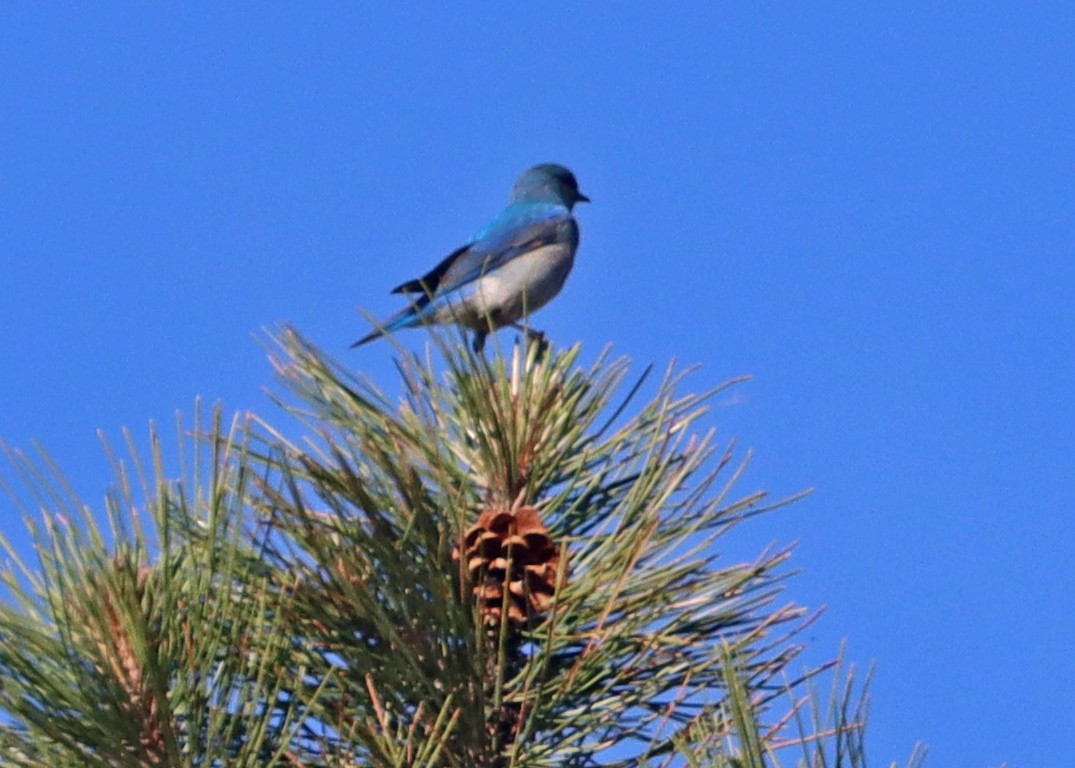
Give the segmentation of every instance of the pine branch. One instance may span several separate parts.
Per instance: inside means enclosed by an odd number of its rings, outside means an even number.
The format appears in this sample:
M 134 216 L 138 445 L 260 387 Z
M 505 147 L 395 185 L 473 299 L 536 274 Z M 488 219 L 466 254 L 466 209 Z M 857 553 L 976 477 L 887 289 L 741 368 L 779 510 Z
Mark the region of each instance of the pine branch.
M 536 766 L 778 765 L 780 756 L 800 753 L 803 766 L 863 766 L 866 698 L 853 699 L 852 675 L 833 671 L 838 685 L 824 706 L 812 687 L 830 665 L 790 674 L 802 650 L 799 633 L 817 616 L 781 597 L 791 549 L 770 549 L 740 561 L 729 557 L 728 533 L 754 516 L 794 500 L 736 491 L 748 459 L 699 427 L 713 397 L 739 380 L 697 394 L 683 391 L 686 372 L 670 366 L 656 383 L 606 354 L 587 369 L 579 364 L 580 350 L 526 344 L 485 358 L 442 336 L 425 359 L 399 352 L 400 396 L 390 397 L 289 330 L 275 342 L 274 363 L 288 391 L 276 398 L 305 430 L 299 440 L 261 418 L 211 428 L 179 442 L 179 480 L 170 478 L 155 429 L 147 472 L 129 436 L 130 460 L 111 458 L 117 480 L 105 500 L 104 532 L 48 460 L 13 454 L 14 466 L 44 524 L 33 525 L 39 564 L 26 565 L 2 538 L 11 564 L 1 573 L 9 600 L 0 604 L 0 758 L 19 766 L 405 766 L 477 768 Z
M 244 495 L 249 472 L 240 424 L 223 433 L 218 412 L 207 440 L 194 440 L 195 468 L 208 461 L 206 472 L 193 471 L 178 483 L 163 476 L 163 458 L 156 432 L 152 432 L 154 476 L 146 478 L 137 459 L 132 463 L 146 498 L 136 501 L 128 468 L 111 454 L 118 476 L 105 502 L 110 535 L 101 532 L 92 513 L 72 496 L 46 457 L 40 464 L 12 451 L 8 454 L 31 496 L 47 510 L 36 534 L 37 569 L 22 563 L 14 549 L 0 537 L 11 563 L 2 574 L 11 602 L 0 603 L 0 707 L 12 725 L 0 729 L 3 764 L 34 766 L 131 766 L 190 765 L 223 761 L 230 765 L 274 765 L 280 762 L 296 722 L 309 702 L 285 688 L 288 677 L 280 674 L 290 656 L 290 639 L 281 629 L 282 605 L 247 537 Z M 142 530 L 142 517 L 150 518 L 151 531 Z
M 673 748 L 667 728 L 692 722 L 727 686 L 718 653 L 726 645 L 741 659 L 753 690 L 771 689 L 800 649 L 790 640 L 807 615 L 797 606 L 777 603 L 789 551 L 767 552 L 754 561 L 717 567 L 719 539 L 735 525 L 768 507 L 762 492 L 732 499 L 731 487 L 741 471 L 710 434 L 692 430 L 714 393 L 679 395 L 682 374 L 669 368 L 652 399 L 629 417 L 614 395 L 627 378 L 627 363 L 602 359 L 589 371 L 577 368 L 578 348 L 558 352 L 516 347 L 509 359 L 476 356 L 463 346 L 441 345 L 447 371 L 408 355 L 399 361 L 406 389 L 398 406 L 369 382 L 350 374 L 291 331 L 279 340 L 278 370 L 298 402 L 289 406 L 320 439 L 296 444 L 266 424 L 261 457 L 278 475 L 277 488 L 264 488 L 263 512 L 288 543 L 273 552 L 277 568 L 298 575 L 309 597 L 296 603 L 301 634 L 314 633 L 324 669 L 336 670 L 336 684 L 321 700 L 321 717 L 380 721 L 365 682 L 372 678 L 397 728 L 452 701 L 458 707 L 455 729 L 445 745 L 445 765 L 589 765 L 609 746 L 659 753 Z M 535 600 L 534 571 L 548 590 Z M 532 558 L 543 552 L 544 570 Z M 520 557 L 531 571 L 514 567 Z

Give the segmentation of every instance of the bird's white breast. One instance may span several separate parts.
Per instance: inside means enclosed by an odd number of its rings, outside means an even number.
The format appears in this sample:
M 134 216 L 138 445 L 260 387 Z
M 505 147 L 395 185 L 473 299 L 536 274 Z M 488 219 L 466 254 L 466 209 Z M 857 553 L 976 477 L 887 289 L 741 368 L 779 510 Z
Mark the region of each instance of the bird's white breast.
M 577 225 L 572 219 L 563 224 L 557 240 L 518 255 L 477 279 L 454 298 L 446 301 L 428 318 L 434 322 L 454 322 L 477 330 L 497 328 L 515 323 L 547 304 L 562 288 L 572 268 L 579 239 Z
M 512 323 L 544 306 L 561 290 L 573 265 L 575 249 L 571 243 L 554 243 L 539 248 L 517 257 L 493 272 L 478 279 L 475 294 L 475 309 L 494 318 L 498 325 Z

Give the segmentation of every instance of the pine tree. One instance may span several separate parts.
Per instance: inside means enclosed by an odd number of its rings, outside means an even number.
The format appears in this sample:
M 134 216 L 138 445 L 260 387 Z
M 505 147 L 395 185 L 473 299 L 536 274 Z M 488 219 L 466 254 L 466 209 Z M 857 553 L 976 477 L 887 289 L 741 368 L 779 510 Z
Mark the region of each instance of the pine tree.
M 833 694 L 824 702 L 812 685 L 825 668 L 793 670 L 802 648 L 797 634 L 813 615 L 781 598 L 790 550 L 769 550 L 746 562 L 730 562 L 721 545 L 730 529 L 773 506 L 762 492 L 734 495 L 744 462 L 696 425 L 718 389 L 682 395 L 682 374 L 670 366 L 649 401 L 636 406 L 646 375 L 629 384 L 627 361 L 602 358 L 587 370 L 578 365 L 579 347 L 558 351 L 531 343 L 487 358 L 443 338 L 425 360 L 400 353 L 401 395 L 393 400 L 289 330 L 276 341 L 275 365 L 288 390 L 277 401 L 304 426 L 300 439 L 258 417 L 236 418 L 226 430 L 219 414 L 180 443 L 179 479 L 168 478 L 158 435 L 153 431 L 152 471 L 145 470 L 132 443 L 128 462 L 113 459 L 117 478 L 106 500 L 106 532 L 48 462 L 10 453 L 32 500 L 39 563 L 25 564 L 7 543 L 6 599 L 0 606 L 0 751 L 4 765 L 37 766 L 661 766 L 864 765 L 865 685 L 856 694 L 852 672 L 835 672 Z

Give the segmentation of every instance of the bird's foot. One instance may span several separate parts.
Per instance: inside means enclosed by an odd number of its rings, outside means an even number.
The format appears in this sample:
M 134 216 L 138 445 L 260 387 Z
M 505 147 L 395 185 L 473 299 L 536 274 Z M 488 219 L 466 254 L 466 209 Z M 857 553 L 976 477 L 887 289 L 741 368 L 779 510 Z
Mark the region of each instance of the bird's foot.
M 526 327 L 519 327 L 519 329 L 525 333 L 528 344 L 536 345 L 536 355 L 537 359 L 542 359 L 545 355 L 549 347 L 549 343 L 544 333 L 540 331 Z
M 475 354 L 482 354 L 488 332 L 486 331 L 476 331 L 474 337 L 472 348 Z

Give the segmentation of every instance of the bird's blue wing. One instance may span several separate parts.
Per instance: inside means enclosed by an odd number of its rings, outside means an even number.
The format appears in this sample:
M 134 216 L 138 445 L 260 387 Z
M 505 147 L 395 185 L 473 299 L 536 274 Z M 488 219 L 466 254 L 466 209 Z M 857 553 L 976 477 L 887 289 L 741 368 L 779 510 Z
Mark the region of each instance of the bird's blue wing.
M 454 251 L 423 277 L 402 284 L 394 289 L 395 293 L 424 293 L 418 300 L 419 307 L 425 306 L 434 295 L 440 295 L 465 285 L 521 254 L 541 246 L 557 242 L 568 236 L 569 228 L 564 226 L 572 216 L 565 206 L 548 202 L 526 201 L 510 205 L 469 243 Z

